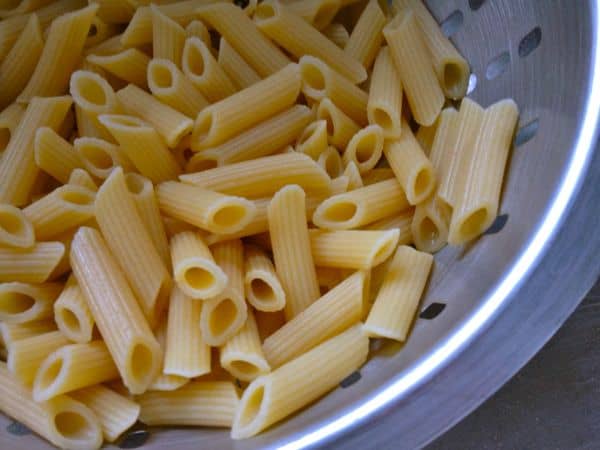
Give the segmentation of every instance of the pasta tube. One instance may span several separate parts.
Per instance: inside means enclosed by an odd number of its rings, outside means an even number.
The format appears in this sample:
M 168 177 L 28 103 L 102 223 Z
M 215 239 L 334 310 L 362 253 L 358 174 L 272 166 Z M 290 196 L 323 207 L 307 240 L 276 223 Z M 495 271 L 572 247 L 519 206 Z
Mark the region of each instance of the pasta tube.
M 94 327 L 94 320 L 81 290 L 74 276 L 70 276 L 63 290 L 53 305 L 54 319 L 60 331 L 73 342 L 80 343 L 86 343 L 91 341 Z
M 51 318 L 53 305 L 60 293 L 61 289 L 61 285 L 57 283 L 30 284 L 18 282 L 8 282 L 0 284 L 0 320 L 7 323 L 24 323 L 36 320 Z
M 22 249 L 6 247 L 0 247 L 0 282 L 11 282 L 38 283 L 45 282 L 55 273 L 65 254 L 65 245 L 60 242 L 39 242 L 29 249 Z
M 270 258 L 261 250 L 257 247 L 253 246 L 245 246 L 245 276 L 244 280 L 246 296 L 249 303 L 255 308 L 261 311 L 277 311 L 283 309 L 285 305 L 286 299 L 285 293 L 282 287 Z
M 35 241 L 34 229 L 33 226 L 22 210 L 11 205 L 4 204 L 0 204 L 0 246 L 4 246 L 16 248 L 26 249 L 33 248 Z
M 363 11 L 350 36 L 349 40 L 344 49 L 345 54 L 361 63 L 365 69 L 369 69 L 373 62 L 384 40 L 382 31 L 387 22 L 386 17 L 379 4 L 378 0 L 370 0 Z
M 238 88 L 242 89 L 246 88 L 259 81 L 260 81 L 261 77 L 243 58 L 231 45 L 227 40 L 222 37 L 220 41 L 218 58 L 218 62 L 231 80 L 235 83 Z
M 34 154 L 35 162 L 39 168 L 64 184 L 67 183 L 71 174 L 74 169 L 84 167 L 83 162 L 71 144 L 64 139 L 50 127 L 43 127 L 38 129 L 35 133 L 34 146 Z
M 343 154 L 343 159 L 345 166 L 352 162 L 355 164 L 361 174 L 367 172 L 375 167 L 381 158 L 384 147 L 384 134 L 382 128 L 378 125 L 369 125 L 354 134 L 347 145 Z

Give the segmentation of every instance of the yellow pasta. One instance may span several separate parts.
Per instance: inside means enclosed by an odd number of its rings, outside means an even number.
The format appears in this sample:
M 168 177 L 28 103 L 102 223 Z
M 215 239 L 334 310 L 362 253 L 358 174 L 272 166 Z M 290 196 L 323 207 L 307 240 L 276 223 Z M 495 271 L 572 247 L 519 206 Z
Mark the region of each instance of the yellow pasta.
M 223 292 L 217 296 L 204 301 L 201 314 L 200 327 L 204 342 L 212 346 L 221 346 L 240 331 L 246 321 L 248 310 L 245 300 L 244 291 L 244 264 L 243 245 L 240 240 L 232 240 L 216 244 L 211 248 L 215 261 L 227 276 L 229 281 Z
M 401 11 L 384 29 L 383 33 L 388 44 L 391 56 L 401 81 L 414 118 L 420 125 L 430 126 L 434 122 L 440 112 L 445 100 L 445 97 L 435 73 L 425 41 L 417 20 L 412 10 Z
M 256 310 L 255 313 L 255 318 L 261 340 L 263 343 L 265 339 L 271 335 L 285 324 L 285 318 L 284 314 L 282 310 L 274 312 L 265 312 Z
M 155 336 L 161 347 L 163 358 L 160 365 L 161 369 L 148 388 L 148 391 L 174 391 L 189 383 L 190 379 L 189 378 L 176 375 L 164 374 L 164 360 L 167 338 L 167 320 L 162 320 L 155 332 Z
M 74 101 L 84 112 L 96 117 L 101 114 L 112 113 L 118 112 L 120 108 L 114 91 L 110 84 L 101 76 L 93 72 L 82 70 L 78 70 L 71 75 L 70 82 L 70 93 Z
M 322 30 L 322 33 L 329 39 L 339 47 L 343 49 L 347 44 L 349 40 L 349 34 L 347 30 L 342 23 L 335 22 L 330 24 Z
M 0 323 L 0 339 L 2 342 L 2 346 L 7 350 L 11 347 L 13 343 L 19 340 L 42 334 L 56 330 L 56 325 L 51 318 L 37 321 L 30 321 L 22 323 L 18 323 L 4 322 Z
M 25 107 L 15 102 L 14 102 L 0 112 L 0 159 L 2 154 L 2 153 L 6 148 L 12 135 L 15 131 L 25 111 Z
M 142 88 L 147 88 L 147 82 L 146 73 L 150 59 L 146 54 L 135 48 L 129 48 L 116 53 L 107 55 L 91 54 L 86 57 L 88 61 L 100 67 L 118 78 Z
M 348 116 L 328 98 L 324 98 L 319 104 L 316 117 L 320 120 L 325 120 L 327 124 L 328 142 L 332 145 L 341 150 L 345 149 L 354 135 L 360 130 L 359 125 Z
M 378 125 L 370 125 L 355 133 L 350 140 L 343 153 L 343 159 L 345 166 L 352 162 L 355 164 L 361 174 L 369 171 L 375 167 L 381 158 L 384 147 L 384 134 L 382 128 Z
M 257 377 L 270 371 L 270 367 L 266 360 L 261 346 L 261 342 L 253 311 L 250 308 L 245 324 L 237 334 L 228 340 L 226 344 L 220 348 L 220 365 L 238 379 L 247 382 L 251 381 Z
M 367 107 L 367 111 L 369 123 L 379 125 L 383 130 L 385 139 L 398 139 L 401 135 L 402 105 L 402 85 L 400 78 L 392 60 L 389 49 L 387 46 L 381 49 L 374 64 Z
M 326 341 L 304 354 L 278 368 L 269 374 L 256 379 L 245 390 L 235 414 L 231 435 L 232 439 L 240 439 L 252 436 L 310 403 L 335 387 L 346 377 L 361 366 L 367 359 L 369 340 L 363 333 L 359 324 Z M 288 388 L 294 386 L 293 391 Z
M 451 213 L 443 201 L 440 201 L 435 193 L 423 202 L 416 206 L 411 226 L 411 232 L 414 244 L 418 250 L 430 253 L 435 253 L 447 244 L 449 228 L 449 224 Z
M 100 449 L 102 442 L 102 432 L 97 419 L 89 408 L 68 396 L 62 395 L 47 402 L 39 403 L 34 401 L 30 390 L 24 386 L 11 376 L 4 363 L 0 363 L 0 411 L 13 418 L 60 448 L 79 450 Z
M 336 230 L 357 228 L 361 226 L 378 220 L 390 215 L 401 212 L 409 207 L 409 203 L 401 186 L 395 179 L 383 181 L 344 193 L 332 196 L 321 203 L 314 213 L 312 220 L 315 225 L 321 228 Z
M 280 49 L 259 31 L 254 23 L 236 5 L 221 3 L 217 3 L 212 5 L 203 7 L 195 12 L 202 20 L 208 22 L 236 51 L 261 77 L 266 77 L 280 71 L 291 62 Z
M 331 188 L 331 181 L 325 171 L 308 156 L 297 153 L 290 153 L 270 156 L 233 164 L 192 174 L 183 175 L 179 177 L 184 183 L 188 183 L 208 189 L 228 194 L 249 197 L 258 197 L 271 195 L 281 188 L 289 184 L 298 184 L 308 192 L 318 194 L 328 193 Z
M 379 4 L 378 0 L 370 0 L 367 4 L 354 28 L 353 29 L 348 42 L 344 49 L 344 53 L 348 56 L 359 61 L 366 69 L 370 68 L 384 40 L 382 31 L 387 22 L 386 17 Z
M 27 84 L 16 100 L 21 103 L 29 103 L 34 96 L 52 96 L 64 94 L 69 82 L 69 78 L 78 63 L 93 19 L 98 7 L 92 4 L 88 7 L 74 12 L 63 15 L 53 21 L 37 65 Z
M 68 181 L 68 185 L 69 184 L 82 187 L 95 192 L 97 191 L 98 187 L 90 174 L 84 169 L 77 168 L 72 171 Z
M 298 138 L 296 142 L 295 151 L 306 154 L 313 159 L 318 159 L 319 155 L 327 149 L 328 145 L 328 139 L 327 128 L 328 122 L 325 120 L 318 120 L 309 124 Z
M 111 143 L 101 139 L 92 137 L 81 137 L 74 140 L 74 149 L 79 158 L 84 168 L 96 177 L 103 180 L 109 177 L 112 172 L 115 168 L 120 167 L 125 171 L 129 171 L 133 169 L 133 165 L 127 157 L 123 153 L 119 147 Z
M 35 98 L 29 104 L 18 126 L 13 133 L 0 161 L 0 203 L 9 203 L 19 206 L 28 203 L 39 170 L 35 162 L 34 149 L 35 130 L 41 127 L 47 126 L 55 130 L 59 128 L 65 117 L 72 103 L 70 97 Z
M 39 283 L 47 281 L 55 272 L 65 253 L 65 245 L 59 242 L 39 242 L 29 249 L 24 249 L 5 247 L 0 247 L 0 282 L 11 282 L 15 281 L 27 283 Z
M 145 316 L 151 327 L 155 326 L 167 303 L 171 287 L 171 280 L 166 267 L 158 252 L 140 215 L 137 211 L 136 204 L 128 189 L 122 169 L 115 169 L 98 191 L 95 208 L 95 216 L 104 237 L 109 247 L 125 274 Z
M 434 124 L 430 126 L 426 127 L 422 126 L 418 128 L 417 132 L 415 133 L 415 137 L 417 141 L 426 155 L 429 156 L 434 141 L 438 123 L 440 122 L 440 118 L 444 110 L 442 112 Z
M 181 232 L 188 231 L 198 231 L 198 228 L 193 225 L 168 216 L 162 216 L 163 224 L 168 237 L 171 237 Z
M 200 150 L 209 146 L 217 145 L 233 137 L 241 132 L 291 106 L 295 103 L 300 91 L 300 76 L 297 64 L 291 64 L 280 71 L 259 82 L 204 109 L 197 117 L 194 126 L 191 144 L 192 150 Z
M 134 200 L 137 211 L 144 224 L 157 251 L 167 268 L 171 268 L 171 261 L 168 240 L 161 216 L 153 185 L 150 180 L 138 174 L 132 172 L 125 175 L 125 179 L 128 189 Z
M 149 392 L 135 398 L 141 408 L 139 420 L 148 425 L 173 425 L 231 427 L 236 408 L 239 402 L 237 393 L 234 384 L 228 381 L 198 381 L 190 383 L 176 391 L 168 392 Z
M 276 193 L 268 207 L 268 220 L 276 271 L 286 295 L 285 314 L 288 320 L 302 312 L 320 296 L 307 226 L 305 199 L 305 194 L 301 187 L 294 184 L 283 188 Z
M 218 57 L 218 62 L 228 76 L 236 85 L 240 89 L 246 88 L 257 82 L 261 79 L 260 75 L 244 60 L 225 38 L 221 38 L 220 43 Z M 207 45 L 208 45 L 207 41 L 203 40 Z
M 99 233 L 91 228 L 83 227 L 75 235 L 71 250 L 71 266 L 101 334 L 118 368 L 124 383 L 132 393 L 143 393 L 159 371 L 161 362 L 160 347 L 153 335 L 126 279 Z
M 128 429 L 136 422 L 140 412 L 140 407 L 137 403 L 105 386 L 101 385 L 97 385 L 79 390 L 70 394 L 71 397 L 87 406 L 93 412 L 100 424 L 104 438 L 109 442 L 114 442 L 122 433 Z
M 187 38 L 192 37 L 196 37 L 201 39 L 207 46 L 211 44 L 211 38 L 208 30 L 202 22 L 198 20 L 194 20 L 188 24 L 185 29 L 186 35 Z
M 198 233 L 190 231 L 185 231 L 174 235 L 171 239 L 171 249 L 174 277 L 177 284 L 182 293 L 194 299 L 206 299 L 221 294 L 225 288 L 228 282 L 227 276 L 215 262 L 211 252 Z
M 74 276 L 70 276 L 63 290 L 53 305 L 54 318 L 59 330 L 73 342 L 84 343 L 91 341 L 94 327 L 94 320 L 81 290 Z
M 272 262 L 268 256 L 256 246 L 245 246 L 245 274 L 244 281 L 246 297 L 249 303 L 258 310 L 270 312 L 280 310 L 284 308 L 286 301 L 286 296 L 279 280 Z
M 117 34 L 117 35 L 107 39 L 104 41 L 88 48 L 84 49 L 84 55 L 87 56 L 91 54 L 104 56 L 109 55 L 113 55 L 121 52 L 126 49 L 121 44 L 121 34 Z M 81 63 L 80 69 L 92 71 L 103 76 L 109 75 L 100 67 L 90 62 L 86 58 Z
M 52 331 L 47 333 L 39 334 L 13 342 L 10 348 L 7 363 L 8 368 L 15 378 L 25 385 L 30 386 L 33 382 L 37 371 L 44 359 L 52 352 L 65 345 L 69 344 L 69 340 L 59 331 Z
M 304 1 L 283 2 L 289 10 L 301 17 L 317 29 L 322 30 L 329 25 L 340 9 L 342 5 L 340 0 L 302 0 Z
M 114 140 L 110 133 L 106 129 L 98 120 L 97 116 L 85 111 L 77 103 L 74 106 L 77 129 L 77 135 L 81 137 L 92 137 L 102 139 L 107 141 L 114 142 Z
M 123 115 L 100 115 L 99 120 L 115 138 L 119 144 L 121 150 L 141 174 L 156 183 L 177 178 L 181 170 L 174 157 L 160 137 L 157 131 L 148 123 L 136 117 Z
M 67 183 L 71 174 L 74 169 L 83 167 L 83 162 L 71 144 L 63 138 L 51 128 L 47 127 L 37 128 L 33 144 L 35 163 L 39 168 L 53 177 L 62 183 Z
M 118 23 L 116 24 L 126 23 L 130 21 L 135 11 L 134 3 L 132 1 L 112 0 L 95 0 L 93 1 L 99 5 L 98 16 L 108 23 Z
M 48 400 L 58 395 L 118 378 L 119 373 L 104 342 L 100 340 L 90 342 L 67 345 L 49 354 L 41 364 L 36 374 L 33 385 L 33 399 L 39 402 Z
M 94 216 L 94 211 L 95 193 L 85 188 L 79 186 L 69 185 L 65 185 L 58 188 L 25 208 L 23 212 L 33 226 L 37 240 L 47 240 L 53 238 L 66 231 L 76 227 L 84 223 Z
M 199 112 L 207 106 L 208 102 L 201 92 L 195 88 L 193 83 L 187 78 L 173 62 L 166 59 L 158 59 L 154 58 L 148 65 L 148 86 L 153 95 L 159 100 L 172 108 L 189 117 L 195 118 Z
M 203 341 L 199 325 L 202 306 L 202 302 L 190 298 L 177 288 L 174 288 L 171 294 L 168 318 L 164 367 L 163 372 L 166 374 L 177 375 L 189 378 L 197 377 L 209 373 L 211 369 L 211 351 L 209 346 Z
M 181 60 L 182 69 L 185 75 L 200 92 L 212 103 L 216 102 L 230 96 L 238 90 L 236 86 L 224 70 L 218 63 L 206 44 L 201 39 L 194 37 L 189 37 L 185 42 Z
M 254 16 L 254 20 L 260 30 L 298 59 L 305 55 L 312 55 L 324 61 L 333 69 L 349 79 L 352 83 L 359 83 L 367 79 L 367 72 L 357 60 L 347 55 L 326 37 L 300 17 L 276 0 L 268 0 L 258 5 Z
M 155 99 L 152 95 L 133 85 L 130 85 L 116 92 L 117 97 L 127 112 L 132 115 L 137 116 L 151 124 L 170 147 L 175 147 L 181 139 L 191 131 L 193 126 L 192 120 L 179 112 Z
M 333 146 L 329 146 L 326 150 L 319 155 L 317 162 L 325 171 L 331 178 L 336 178 L 342 174 L 343 170 L 343 166 L 342 159 L 337 149 Z
M 0 18 L 4 19 L 13 16 L 24 14 L 33 11 L 42 7 L 46 4 L 50 2 L 50 0 L 23 0 L 16 2 L 11 0 L 7 0 L 0 3 Z
M 14 247 L 24 249 L 28 249 L 33 247 L 35 242 L 34 228 L 30 221 L 20 209 L 10 205 L 4 204 L 0 204 L 0 246 Z
M 407 246 L 399 246 L 385 276 L 381 287 L 363 328 L 370 337 L 383 337 L 400 341 L 405 341 L 410 328 L 433 263 L 432 255 L 415 250 Z
M 31 284 L 19 282 L 7 282 L 0 284 L 0 320 L 9 323 L 22 323 L 49 318 L 53 315 L 52 311 L 53 305 L 61 291 L 61 285 L 57 283 Z
M 209 148 L 193 154 L 193 155 L 185 165 L 185 173 L 193 173 L 216 168 L 219 164 L 219 153 Z
M 152 16 L 152 28 L 153 36 L 152 40 L 153 48 L 153 57 L 155 58 L 168 60 L 174 63 L 178 66 L 181 64 L 181 58 L 183 53 L 183 49 L 186 38 L 186 33 L 183 27 L 160 11 L 160 9 L 154 5 L 151 6 Z
M 0 107 L 6 106 L 16 98 L 26 85 L 34 71 L 40 57 L 44 44 L 41 30 L 38 18 L 36 14 L 31 14 L 24 29 L 10 51 L 2 61 L 0 65 L 0 84 L 2 88 L 0 92 Z
M 448 242 L 454 245 L 462 244 L 473 239 L 485 231 L 493 222 L 497 215 L 504 173 L 519 113 L 517 106 L 514 101 L 509 99 L 500 101 L 489 107 L 484 112 L 479 133 L 474 144 L 474 153 L 467 172 L 458 174 L 466 179 L 464 183 L 464 191 L 457 193 L 449 229 Z
M 256 212 L 256 208 L 252 202 L 241 197 L 226 195 L 196 186 L 175 182 L 168 182 L 158 185 L 157 194 L 160 209 L 166 214 L 197 226 L 205 230 L 218 233 L 232 233 L 240 230 L 251 221 Z
M 413 238 L 411 229 L 415 212 L 415 208 L 410 208 L 400 213 L 392 215 L 379 220 L 370 224 L 365 227 L 366 230 L 382 230 L 399 229 L 399 236 L 398 245 L 407 245 L 413 243 Z
M 88 49 L 92 47 L 96 47 L 112 37 L 113 37 L 119 33 L 120 29 L 118 25 L 114 24 L 107 23 L 104 21 L 97 15 L 92 21 L 88 35 L 85 42 L 84 48 Z
M 433 167 L 431 163 L 425 155 L 405 120 L 402 123 L 402 130 L 400 139 L 395 141 L 387 141 L 383 149 L 385 157 L 402 187 L 409 202 L 414 205 L 422 202 L 430 196 L 435 188 L 436 184 L 436 180 Z
M 467 62 L 458 52 L 451 42 L 443 33 L 435 18 L 431 15 L 421 0 L 398 0 L 391 3 L 393 8 L 396 3 L 400 8 L 410 8 L 415 15 L 419 23 L 423 36 L 431 55 L 432 62 L 437 74 L 437 76 L 446 96 L 453 99 L 458 99 L 465 96 L 467 90 L 470 72 L 469 66 Z

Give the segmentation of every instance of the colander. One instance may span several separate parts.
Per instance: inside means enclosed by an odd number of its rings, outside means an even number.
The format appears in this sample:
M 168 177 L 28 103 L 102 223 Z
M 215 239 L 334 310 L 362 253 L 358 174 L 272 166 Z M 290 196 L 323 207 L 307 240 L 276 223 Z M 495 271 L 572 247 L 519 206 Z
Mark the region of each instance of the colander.
M 481 239 L 463 248 L 446 248 L 436 255 L 435 269 L 410 339 L 404 346 L 373 340 L 371 361 L 341 383 L 340 387 L 318 402 L 254 439 L 231 442 L 228 431 L 201 429 L 136 429 L 115 444 L 124 448 L 222 449 L 292 448 L 326 446 L 338 448 L 415 448 L 426 444 L 484 401 L 533 356 L 570 314 L 600 273 L 600 213 L 600 152 L 595 151 L 600 105 L 600 3 L 596 0 L 430 0 L 429 7 L 473 67 L 468 94 L 484 106 L 506 97 L 513 97 L 520 107 L 521 115 L 498 219 Z M 51 447 L 3 415 L 0 419 L 0 448 L 31 450 Z

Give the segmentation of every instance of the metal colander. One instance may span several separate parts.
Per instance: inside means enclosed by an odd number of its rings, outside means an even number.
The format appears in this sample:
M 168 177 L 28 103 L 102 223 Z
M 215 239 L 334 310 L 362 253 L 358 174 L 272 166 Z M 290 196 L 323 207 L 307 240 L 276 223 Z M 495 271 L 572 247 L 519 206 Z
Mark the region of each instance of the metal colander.
M 371 360 L 326 397 L 258 437 L 236 442 L 230 440 L 228 431 L 201 429 L 132 430 L 115 445 L 127 448 L 219 449 L 224 448 L 247 449 L 333 445 L 337 448 L 412 448 L 424 445 L 463 417 L 493 393 L 543 345 L 567 317 L 597 277 L 600 270 L 599 249 L 600 155 L 594 151 L 600 106 L 599 4 L 598 0 L 429 0 L 429 7 L 473 67 L 468 94 L 484 106 L 506 97 L 513 97 L 520 107 L 521 115 L 498 219 L 483 237 L 465 248 L 446 248 L 436 255 L 435 269 L 410 339 L 403 345 L 374 340 Z M 3 416 L 0 420 L 0 448 L 24 449 L 51 447 Z

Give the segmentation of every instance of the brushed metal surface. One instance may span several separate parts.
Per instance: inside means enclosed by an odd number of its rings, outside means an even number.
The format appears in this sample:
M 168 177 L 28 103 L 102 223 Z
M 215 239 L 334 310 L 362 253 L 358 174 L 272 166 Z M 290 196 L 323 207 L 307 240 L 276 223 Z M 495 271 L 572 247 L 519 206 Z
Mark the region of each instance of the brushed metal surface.
M 338 448 L 413 448 L 429 442 L 492 394 L 534 354 L 560 326 L 598 276 L 600 265 L 597 255 L 600 248 L 598 204 L 600 200 L 600 155 L 594 153 L 600 103 L 600 61 L 598 57 L 598 2 L 594 0 L 486 0 L 430 0 L 429 5 L 440 20 L 459 10 L 464 18 L 452 38 L 469 61 L 476 79 L 471 97 L 485 105 L 506 97 L 513 97 L 521 108 L 520 127 L 538 121 L 537 133 L 514 149 L 500 211 L 506 218 L 503 228 L 465 248 L 446 248 L 436 256 L 435 268 L 422 308 L 434 302 L 447 304 L 443 311 L 433 320 L 417 319 L 407 345 L 380 344 L 354 384 L 337 390 L 282 424 L 253 439 L 233 443 L 225 430 L 174 429 L 154 431 L 143 448 L 233 448 L 241 450 L 263 448 L 316 446 L 334 443 Z M 32 436 L 19 437 L 0 432 L 0 448 L 50 448 Z M 520 41 L 538 26 L 542 34 L 540 45 L 523 58 L 519 54 Z M 495 67 L 491 78 L 488 65 L 502 54 L 505 67 Z M 2 431 L 8 422 L 2 416 L 0 424 Z M 482 4 L 474 11 L 469 5 Z

